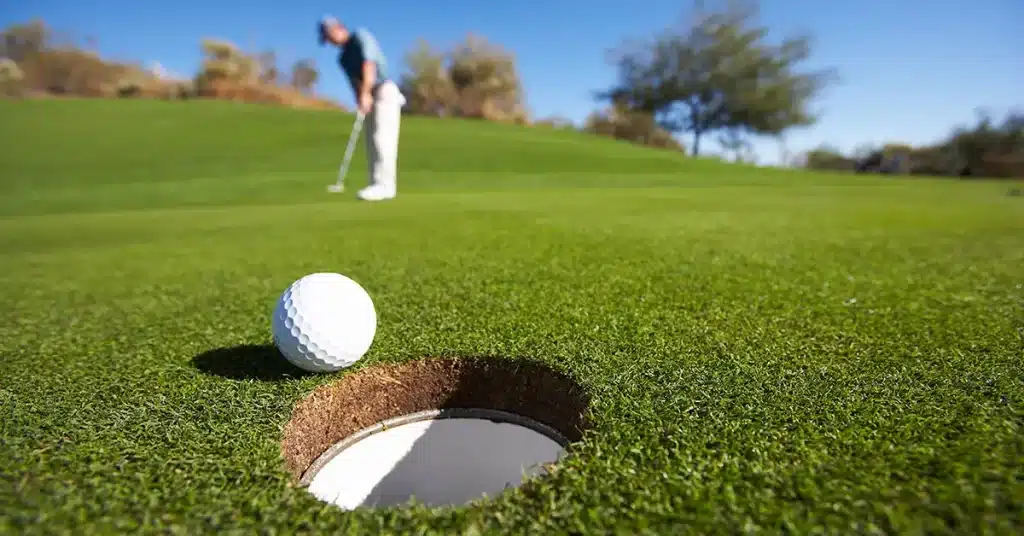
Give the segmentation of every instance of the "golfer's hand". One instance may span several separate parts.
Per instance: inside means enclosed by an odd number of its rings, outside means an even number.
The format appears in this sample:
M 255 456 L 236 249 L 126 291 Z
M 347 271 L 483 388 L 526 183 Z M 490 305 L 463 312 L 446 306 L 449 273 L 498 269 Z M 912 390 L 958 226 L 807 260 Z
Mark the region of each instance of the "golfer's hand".
M 373 97 L 371 93 L 365 92 L 360 95 L 359 102 L 359 109 L 364 115 L 368 114 L 371 110 L 373 103 Z

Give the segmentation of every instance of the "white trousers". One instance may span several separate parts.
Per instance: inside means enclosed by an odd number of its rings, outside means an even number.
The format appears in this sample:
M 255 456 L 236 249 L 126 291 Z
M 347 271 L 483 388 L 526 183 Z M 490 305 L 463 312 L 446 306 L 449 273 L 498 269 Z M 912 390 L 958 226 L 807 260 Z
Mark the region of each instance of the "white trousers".
M 401 110 L 407 100 L 393 81 L 387 81 L 375 88 L 372 108 L 365 118 L 366 127 L 365 131 L 370 188 L 386 190 L 393 196 L 397 189 L 397 165 Z

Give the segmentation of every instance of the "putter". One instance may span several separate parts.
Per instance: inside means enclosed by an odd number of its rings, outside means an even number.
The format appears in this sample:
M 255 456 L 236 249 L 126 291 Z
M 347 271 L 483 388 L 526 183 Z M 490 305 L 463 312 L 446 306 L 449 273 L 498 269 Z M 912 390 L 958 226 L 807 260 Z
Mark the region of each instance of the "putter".
M 364 117 L 363 113 L 359 112 L 356 117 L 353 127 L 346 149 L 343 160 L 338 172 L 337 181 L 327 187 L 328 191 L 334 193 L 339 193 L 344 191 L 344 181 L 350 162 L 353 151 L 358 141 L 361 130 Z

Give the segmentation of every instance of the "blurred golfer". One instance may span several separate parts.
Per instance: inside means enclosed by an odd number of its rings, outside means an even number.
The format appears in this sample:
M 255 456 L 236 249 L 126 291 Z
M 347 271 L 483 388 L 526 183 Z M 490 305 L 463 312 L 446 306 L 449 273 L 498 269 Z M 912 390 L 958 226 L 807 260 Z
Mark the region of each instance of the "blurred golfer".
M 326 17 L 318 23 L 319 44 L 331 43 L 341 49 L 338 59 L 339 65 L 347 76 L 355 94 L 359 111 L 364 114 L 364 127 L 366 138 L 370 185 L 357 193 L 360 199 L 376 201 L 394 198 L 397 194 L 397 164 L 401 109 L 406 100 L 395 83 L 388 78 L 386 60 L 374 36 L 367 29 L 359 28 L 351 31 L 334 17 Z

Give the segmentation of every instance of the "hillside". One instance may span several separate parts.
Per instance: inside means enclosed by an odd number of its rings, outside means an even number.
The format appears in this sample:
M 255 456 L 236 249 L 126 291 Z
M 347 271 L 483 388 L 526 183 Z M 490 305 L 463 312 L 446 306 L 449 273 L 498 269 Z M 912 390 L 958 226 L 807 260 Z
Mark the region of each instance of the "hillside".
M 89 191 L 88 209 L 96 209 L 97 200 L 110 208 L 185 203 L 227 203 L 322 199 L 323 184 L 332 181 L 351 129 L 352 115 L 334 112 L 298 111 L 275 107 L 207 101 L 191 102 L 79 100 L 0 102 L 5 121 L 0 131 L 0 145 L 7 172 L 2 189 L 60 189 L 69 204 L 86 187 Z M 703 182 L 712 177 L 748 182 L 779 175 L 766 170 L 746 171 L 712 162 L 691 160 L 678 153 L 656 150 L 578 132 L 497 124 L 483 121 L 406 117 L 403 121 L 400 155 L 402 192 L 463 189 L 515 189 L 566 186 L 636 186 L 687 181 Z M 349 175 L 353 185 L 365 182 L 365 145 L 361 140 Z M 5 196 L 5 212 L 14 211 L 12 198 Z M 20 211 L 29 210 L 26 199 L 17 200 Z M 181 185 L 208 182 L 192 190 Z
M 0 214 L 9 215 L 56 211 L 92 211 L 182 206 L 337 202 L 340 198 L 324 195 L 323 186 L 333 180 L 352 126 L 352 114 L 216 101 L 192 101 L 59 99 L 34 101 L 0 101 L 0 113 L 6 118 L 0 130 L 0 160 L 5 174 L 0 184 Z M 688 187 L 829 185 L 838 187 L 918 189 L 907 181 L 845 174 L 753 167 L 700 159 L 571 130 L 511 125 L 475 120 L 451 120 L 414 116 L 404 117 L 400 150 L 400 177 L 402 193 L 451 191 L 520 190 L 571 188 L 682 186 Z M 361 139 L 348 176 L 349 185 L 365 184 L 365 142 Z M 976 191 L 987 187 L 945 184 L 936 191 Z M 915 184 L 939 184 L 944 181 L 917 178 Z

